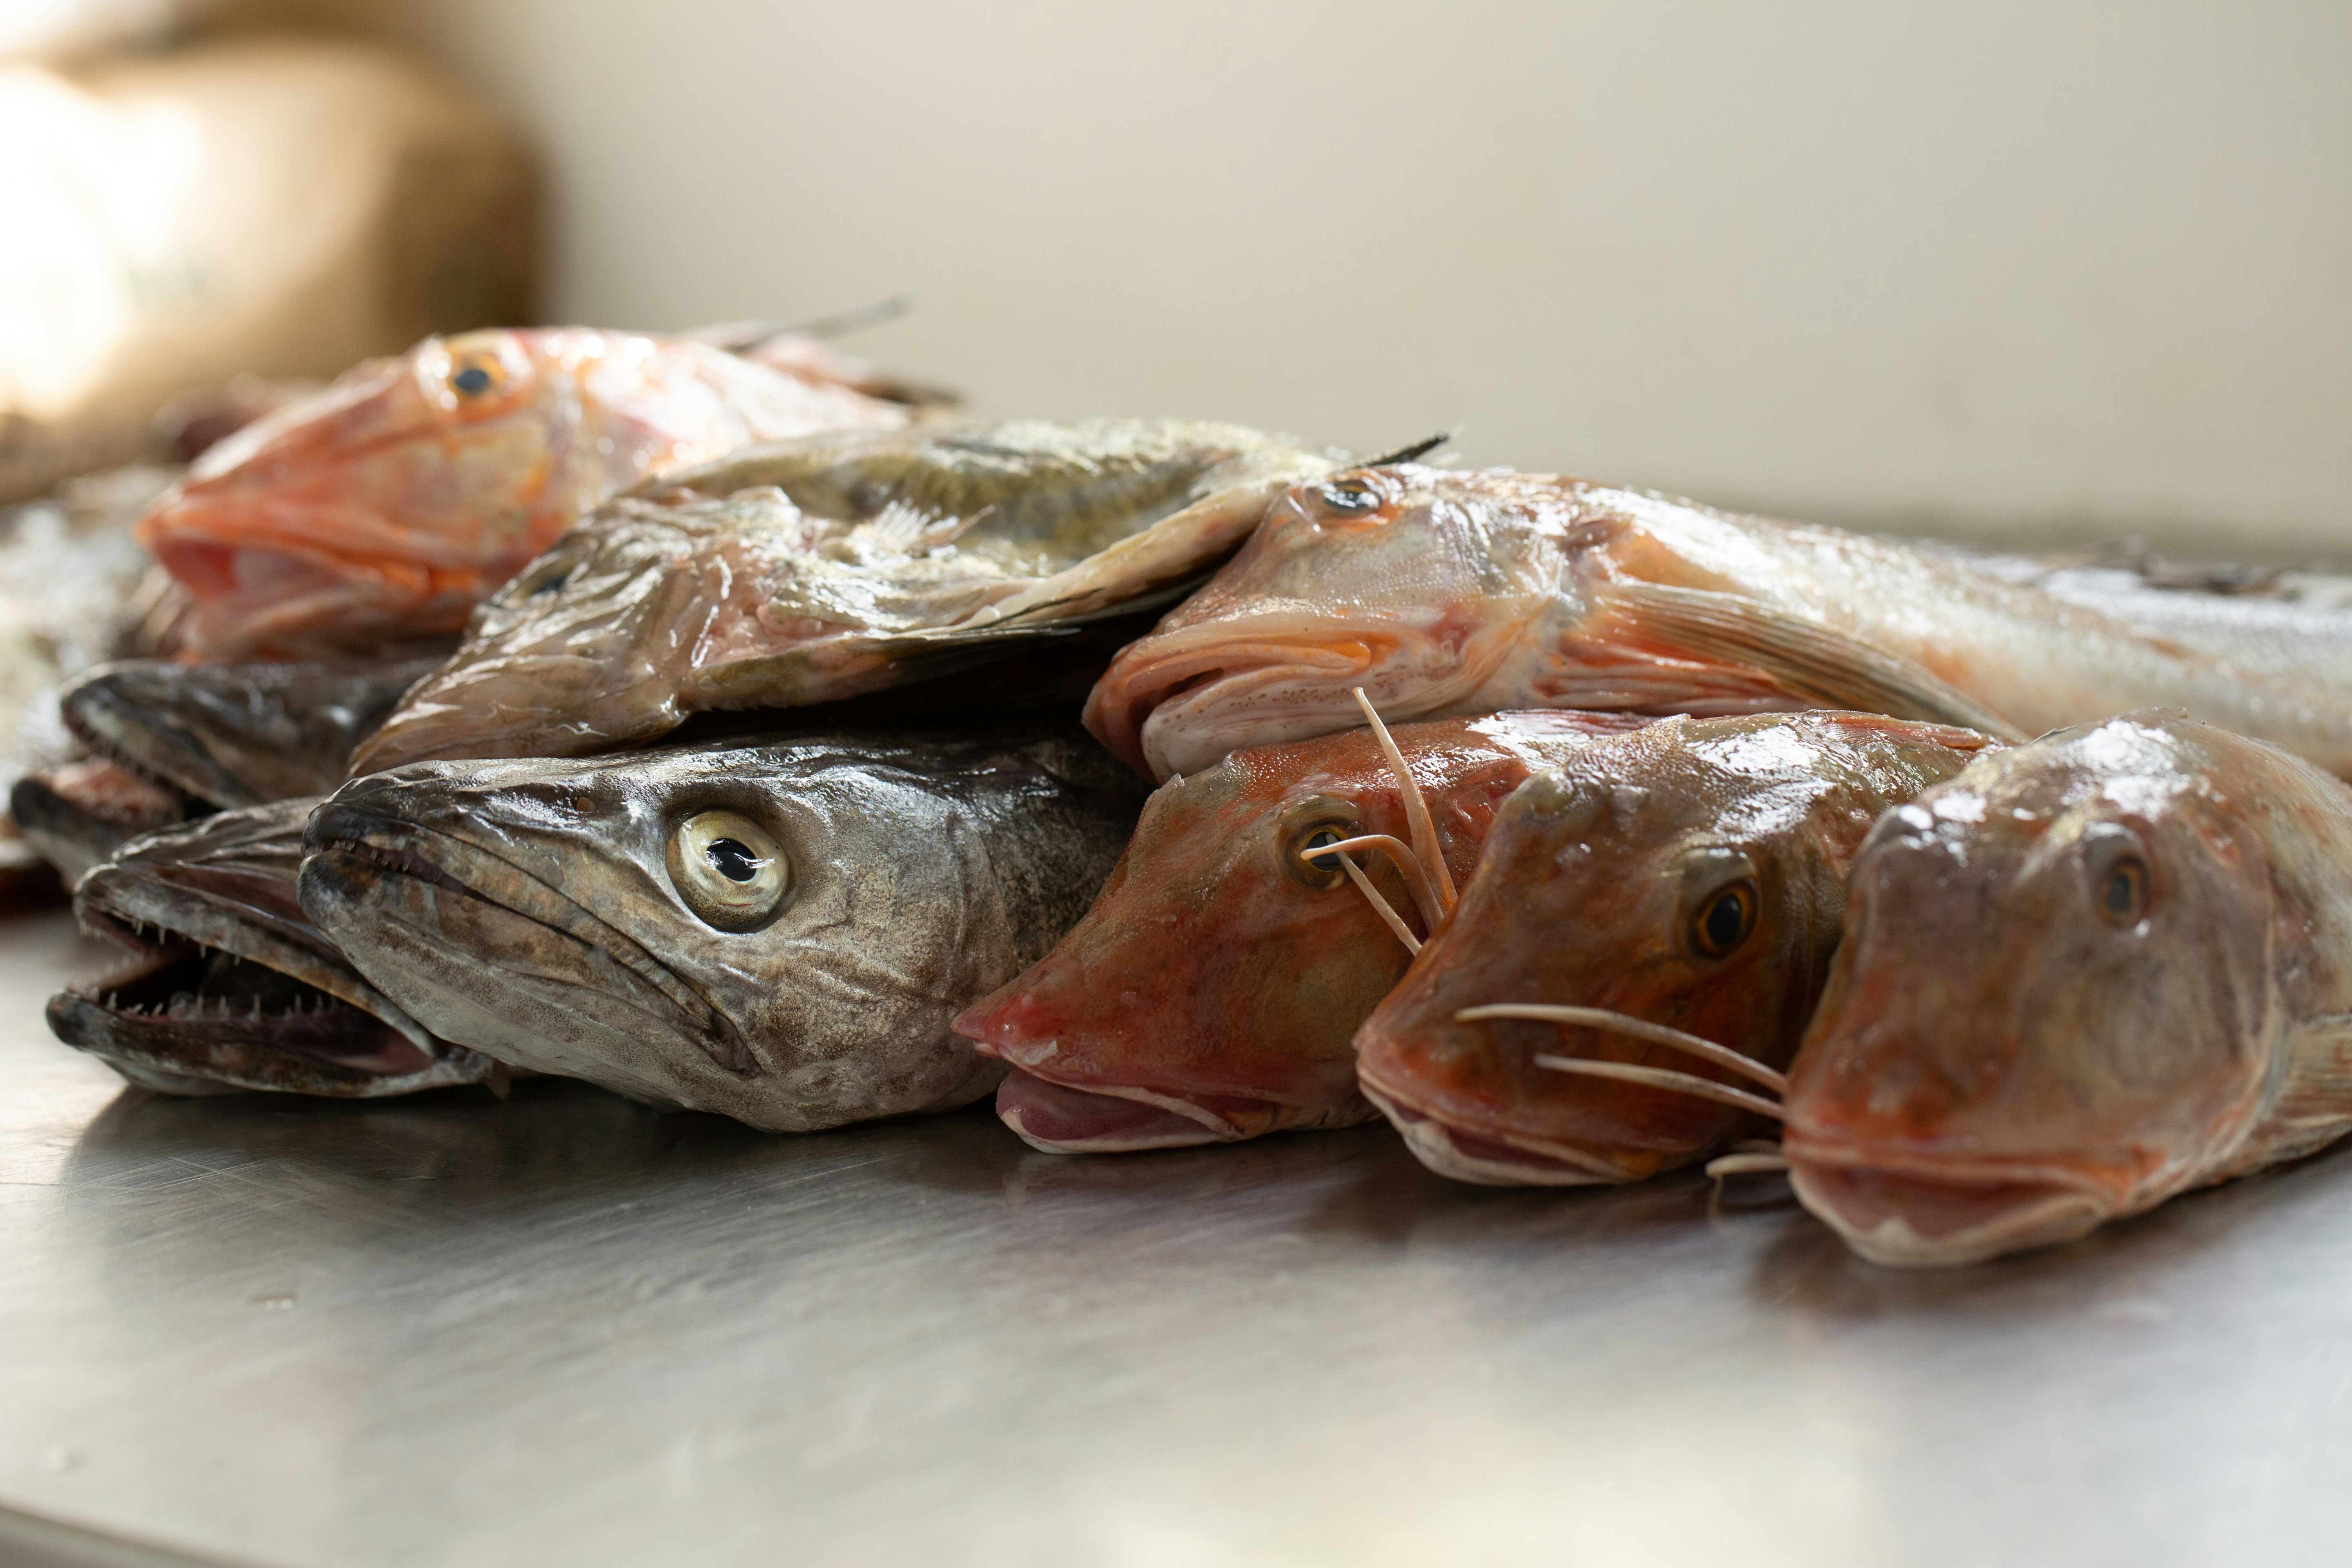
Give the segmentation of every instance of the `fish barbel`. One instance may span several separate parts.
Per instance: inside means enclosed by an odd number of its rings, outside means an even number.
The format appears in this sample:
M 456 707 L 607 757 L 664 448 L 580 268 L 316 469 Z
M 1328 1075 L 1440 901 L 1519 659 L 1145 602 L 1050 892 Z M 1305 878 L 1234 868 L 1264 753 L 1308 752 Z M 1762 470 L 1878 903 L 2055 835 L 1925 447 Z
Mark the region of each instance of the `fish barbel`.
M 349 652 L 385 641 L 459 632 L 475 605 L 606 496 L 650 474 L 759 442 L 829 429 L 898 426 L 908 417 L 900 405 L 768 367 L 700 342 L 573 327 L 483 331 L 425 340 L 401 356 L 362 363 L 323 391 L 266 416 L 208 450 L 141 521 L 139 537 L 197 602 L 183 633 L 192 652 L 212 658 Z
M 1480 863 L 1452 915 L 1354 1037 L 1361 1084 L 1433 1171 L 1475 1184 L 1567 1185 L 1633 1182 L 1706 1156 L 1770 1113 L 1751 1103 L 1790 1062 L 1824 982 L 1839 933 L 1849 862 L 1880 812 L 1955 775 L 1990 742 L 1976 732 L 1860 713 L 1820 712 L 1664 721 L 1591 745 L 1531 778 L 1501 805 Z M 1712 1042 L 1718 1055 L 1659 1039 L 1661 1031 Z
M 456 1084 L 503 1081 L 496 1062 L 436 1037 L 365 981 L 301 912 L 294 893 L 303 828 L 317 799 L 300 799 L 220 814 L 141 837 L 80 880 L 74 907 L 85 929 L 129 950 L 130 963 L 101 980 L 57 994 L 47 1016 L 59 1039 L 100 1057 L 135 1084 L 181 1095 L 257 1089 L 342 1098 L 372 1098 Z
M 1717 715 L 1809 708 L 1851 709 L 1954 724 L 2013 738 L 2146 705 L 2170 705 L 2278 742 L 2338 772 L 2352 771 L 2352 637 L 2257 642 L 2189 616 L 2153 627 L 1974 569 L 1945 550 L 1750 517 L 1574 479 L 1401 465 L 1352 470 L 1286 495 L 1232 563 L 1111 664 L 1088 702 L 1087 725 L 1119 755 L 1156 777 L 1203 768 L 1234 747 L 1299 738 L 1351 723 L 1350 689 L 1363 686 L 1383 713 L 1407 719 L 1538 706 Z
M 2073 729 L 1990 756 L 1881 820 L 1855 858 L 1844 935 L 1825 994 L 1790 1074 L 1783 1148 L 1799 1198 L 1866 1258 L 1903 1268 L 1959 1264 L 2071 1238 L 2183 1192 L 2307 1153 L 2352 1129 L 2352 791 L 2283 750 L 2167 714 L 2139 714 Z
M 798 706 L 854 695 L 1010 652 L 1017 644 L 1148 602 L 1195 578 L 1233 550 L 1285 488 L 1332 468 L 1329 459 L 1239 426 L 1171 421 L 1098 420 L 844 433 L 756 447 L 660 478 L 603 508 L 488 601 L 459 652 L 405 701 L 354 759 L 355 773 L 432 758 L 586 754 L 660 736 L 694 710 Z
M 958 1012 L 1036 959 L 1078 918 L 1116 860 L 1142 800 L 1132 777 L 1073 726 L 1029 726 L 980 734 L 823 736 L 656 750 L 594 759 L 422 763 L 364 777 L 343 787 L 313 818 L 299 884 L 302 905 L 362 973 L 433 1031 L 514 1066 L 584 1079 L 656 1105 L 718 1111 L 767 1131 L 809 1131 L 884 1115 L 950 1109 L 987 1094 L 1003 1073 L 950 1028 Z
M 1377 1114 L 1358 1092 L 1350 1035 L 1403 971 L 1408 952 L 1338 865 L 1301 858 L 1312 847 L 1380 833 L 1405 844 L 1413 838 L 1401 789 L 1373 733 L 1360 729 L 1301 742 L 1237 752 L 1209 771 L 1165 784 L 1151 795 L 1123 858 L 1085 918 L 1039 963 L 956 1020 L 982 1052 L 1017 1066 L 998 1090 L 999 1115 L 1032 1145 L 1054 1152 L 1105 1152 L 1231 1141 L 1283 1130 L 1347 1126 Z M 1496 805 L 1529 774 L 1639 721 L 1555 710 L 1401 726 L 1392 738 L 1429 809 L 1439 854 L 1455 879 L 1471 874 Z M 1403 873 L 1385 854 L 1358 854 L 1370 882 L 1396 910 L 1417 910 Z

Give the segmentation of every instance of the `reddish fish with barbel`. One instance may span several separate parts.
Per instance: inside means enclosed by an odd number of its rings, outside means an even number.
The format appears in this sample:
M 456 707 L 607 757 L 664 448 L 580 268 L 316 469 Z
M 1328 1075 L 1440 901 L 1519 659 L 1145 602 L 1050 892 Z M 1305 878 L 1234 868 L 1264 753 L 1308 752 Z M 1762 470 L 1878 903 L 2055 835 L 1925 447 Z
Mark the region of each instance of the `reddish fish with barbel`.
M 2185 1192 L 2308 1153 L 2352 1129 L 2352 791 L 2275 747 L 2169 715 L 2144 713 L 2077 728 L 1986 758 L 1882 820 L 1856 858 L 1843 943 L 1788 1086 L 1784 1152 L 1799 1198 L 1873 1262 L 1908 1267 L 1956 1265 L 2068 1239 Z
M 1433 1171 L 1485 1184 L 1590 1184 L 1635 1181 L 1706 1157 L 1763 1123 L 1824 982 L 1839 933 L 1849 862 L 1880 813 L 1958 773 L 1991 742 L 1973 731 L 1850 712 L 1675 720 L 1593 743 L 1530 779 L 1504 804 L 1459 905 L 1354 1039 L 1361 1084 Z
M 833 429 L 892 427 L 907 422 L 906 409 L 816 374 L 790 373 L 700 341 L 577 328 L 481 331 L 426 340 L 401 356 L 360 364 L 323 391 L 269 414 L 207 451 L 140 523 L 140 538 L 196 600 L 182 632 L 192 652 L 211 658 L 328 653 L 461 630 L 474 606 L 605 497 L 649 474 L 756 443 Z
M 2105 609 L 1975 568 L 1951 551 L 1740 515 L 1573 478 L 1398 465 L 1354 469 L 1289 491 L 1233 561 L 1112 664 L 1089 699 L 1087 724 L 1120 756 L 1156 777 L 1200 770 L 1234 748 L 1299 739 L 1353 723 L 1352 689 L 1364 687 L 1384 715 L 1407 720 L 1538 706 L 1713 715 L 1813 708 L 1852 709 L 1957 724 L 2012 739 L 2148 705 L 2172 705 L 2284 745 L 2338 773 L 2352 772 L 2352 635 L 2285 605 L 2225 617 L 2167 613 L 2161 595 L 2115 595 Z
M 1532 771 L 1570 758 L 1590 742 L 1641 721 L 1555 710 L 1402 726 L 1390 738 L 1376 728 L 1237 752 L 1205 773 L 1169 782 L 1153 794 L 1121 862 L 1085 918 L 1040 963 L 958 1018 L 957 1029 L 1017 1068 L 999 1089 L 999 1115 L 1032 1145 L 1054 1152 L 1109 1152 L 1234 1141 L 1276 1131 L 1350 1125 L 1377 1114 L 1358 1092 L 1350 1034 L 1403 971 L 1409 953 L 1476 863 L 1496 808 Z

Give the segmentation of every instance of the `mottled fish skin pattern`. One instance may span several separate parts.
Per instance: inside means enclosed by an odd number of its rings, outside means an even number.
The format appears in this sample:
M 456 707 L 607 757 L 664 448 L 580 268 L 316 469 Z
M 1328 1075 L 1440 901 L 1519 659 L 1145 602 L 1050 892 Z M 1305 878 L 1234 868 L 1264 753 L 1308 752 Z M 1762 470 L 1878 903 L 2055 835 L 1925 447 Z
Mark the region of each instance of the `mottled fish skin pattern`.
M 103 1058 L 134 1084 L 180 1095 L 261 1089 L 335 1098 L 375 1098 L 489 1080 L 500 1070 L 489 1058 L 436 1038 L 361 977 L 300 910 L 294 891 L 304 828 L 316 797 L 224 812 L 140 837 L 80 880 L 75 910 L 85 929 L 120 945 L 131 956 L 121 972 L 56 994 L 47 1016 L 58 1038 Z
M 1202 769 L 1235 747 L 1301 738 L 1354 723 L 1351 689 L 1364 687 L 1383 714 L 1405 720 L 1543 705 L 1711 716 L 1811 708 L 1851 709 L 1959 724 L 2013 739 L 2147 705 L 2169 705 L 2276 742 L 2340 773 L 2352 770 L 2352 669 L 2282 670 L 2271 638 L 2249 637 L 2242 662 L 2219 656 L 2234 632 L 2216 622 L 2185 641 L 1975 569 L 1947 550 L 1722 512 L 1681 500 L 1568 478 L 1401 466 L 1351 470 L 1285 496 L 1234 561 L 1116 660 L 1089 700 L 1087 724 L 1116 753 L 1156 777 Z
M 983 1053 L 1019 1066 L 999 1091 L 999 1114 L 1035 1147 L 1055 1152 L 1112 1152 L 1239 1140 L 1278 1131 L 1352 1125 L 1376 1114 L 1358 1092 L 1350 1037 L 1356 1026 L 1402 973 L 1408 952 L 1342 873 L 1297 865 L 1296 850 L 1319 830 L 1411 837 L 1399 785 L 1369 729 L 1237 752 L 1206 772 L 1161 785 L 1147 805 L 1132 842 L 1088 914 L 1045 959 L 957 1020 Z M 1470 876 L 1496 806 L 1531 773 L 1641 721 L 1566 712 L 1529 712 L 1399 727 L 1393 737 L 1432 814 L 1442 854 L 1456 879 Z M 1357 854 L 1375 886 L 1416 930 L 1423 924 L 1400 874 L 1382 854 Z
M 1958 773 L 1993 742 L 1972 731 L 1870 715 L 1820 711 L 1706 720 L 1676 718 L 1595 743 L 1528 781 L 1502 805 L 1478 868 L 1451 916 L 1355 1037 L 1361 1084 L 1433 1171 L 1482 1184 L 1573 1185 L 1632 1182 L 1702 1159 L 1762 1122 L 1759 1114 L 1660 1089 L 1545 1068 L 1536 1057 L 1577 1058 L 1688 1073 L 1754 1093 L 1754 1082 L 1675 1049 L 1589 1026 L 1513 1019 L 1457 1021 L 1457 1010 L 1499 1003 L 1598 1007 L 1712 1040 L 1773 1068 L 1786 1068 L 1821 993 L 1838 938 L 1849 862 L 1880 813 Z M 1715 944 L 1699 924 L 1721 900 L 1748 917 L 1735 942 Z
M 131 660 L 100 667 L 64 690 L 59 702 L 68 729 L 94 752 L 205 804 L 233 808 L 331 792 L 344 780 L 353 746 L 383 721 L 407 689 L 441 662 L 438 655 L 362 660 L 189 664 L 167 660 Z
M 830 429 L 898 426 L 908 417 L 899 405 L 771 368 L 698 342 L 572 327 L 484 331 L 427 339 L 401 356 L 362 363 L 322 392 L 270 414 L 209 449 L 140 522 L 139 537 L 196 600 L 182 632 L 193 652 L 209 658 L 320 655 L 461 630 L 474 607 L 600 500 L 646 476 L 751 444 Z
M 585 754 L 657 738 L 697 710 L 790 707 L 857 695 L 1009 652 L 1018 642 L 1170 594 L 1230 554 L 1284 489 L 1332 468 L 1329 458 L 1238 426 L 1175 421 L 1097 420 L 1069 423 L 1034 421 L 834 435 L 758 447 L 666 475 L 600 510 L 486 604 L 463 647 L 358 752 L 353 773 L 436 758 Z
M 1798 1196 L 1864 1258 L 1895 1267 L 1946 1267 L 2070 1239 L 2184 1192 L 2310 1152 L 2352 1128 L 2352 791 L 2285 751 L 2171 715 L 2149 712 L 2074 728 L 1985 759 L 1881 821 L 1857 856 L 1843 941 L 1826 993 L 1790 1074 L 1784 1146 Z
M 1082 914 L 1123 847 L 1144 795 L 1129 773 L 1074 727 L 1030 726 L 965 734 L 816 736 L 578 759 L 418 763 L 348 784 L 313 818 L 300 879 L 301 904 L 370 979 L 436 1032 L 516 1067 L 584 1079 L 655 1105 L 717 1111 L 769 1131 L 809 1131 L 880 1116 L 950 1109 L 988 1094 L 1003 1073 L 950 1028 L 958 1012 L 1034 961 Z M 715 812 L 737 813 L 773 842 L 782 868 L 782 900 L 754 930 L 720 930 L 695 912 L 671 856 L 684 828 Z

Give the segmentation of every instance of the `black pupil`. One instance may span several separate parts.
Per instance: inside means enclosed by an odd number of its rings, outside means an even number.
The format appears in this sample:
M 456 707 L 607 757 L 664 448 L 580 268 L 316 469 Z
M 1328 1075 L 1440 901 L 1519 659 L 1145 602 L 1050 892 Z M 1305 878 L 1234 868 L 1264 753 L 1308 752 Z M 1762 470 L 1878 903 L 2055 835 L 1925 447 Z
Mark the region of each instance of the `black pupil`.
M 1305 848 L 1310 851 L 1341 842 L 1341 835 L 1332 828 L 1325 827 L 1315 830 L 1307 839 Z M 1308 859 L 1307 863 L 1321 871 L 1338 873 L 1341 868 L 1338 856 L 1319 856 Z
M 462 394 L 476 395 L 487 390 L 492 384 L 492 376 L 487 369 L 478 365 L 470 365 L 456 373 L 452 379 L 453 385 Z
M 1345 511 L 1357 511 L 1368 510 L 1374 504 L 1374 498 L 1368 489 L 1357 486 L 1339 485 L 1327 488 L 1325 494 L 1328 504 L 1335 510 Z
M 2105 907 L 2110 913 L 2118 917 L 2131 915 L 2137 901 L 2137 879 L 2136 868 L 2126 866 L 2117 868 L 2108 878 L 2105 896 Z
M 748 846 L 734 838 L 718 838 L 709 844 L 705 852 L 709 864 L 723 876 L 737 883 L 748 883 L 755 879 L 761 864 L 761 859 Z
M 1747 897 L 1744 889 L 1735 889 L 1718 896 L 1708 907 L 1702 918 L 1702 932 L 1710 950 L 1719 953 L 1735 945 L 1744 933 L 1747 917 Z
M 543 595 L 560 591 L 565 584 L 568 580 L 569 573 L 560 573 L 542 581 L 534 586 L 530 592 L 532 596 Z

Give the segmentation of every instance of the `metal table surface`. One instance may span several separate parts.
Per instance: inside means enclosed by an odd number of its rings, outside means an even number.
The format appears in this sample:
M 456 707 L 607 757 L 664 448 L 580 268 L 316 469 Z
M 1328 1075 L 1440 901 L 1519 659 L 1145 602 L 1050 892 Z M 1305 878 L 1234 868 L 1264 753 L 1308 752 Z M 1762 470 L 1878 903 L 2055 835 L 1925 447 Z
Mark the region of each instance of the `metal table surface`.
M 1772 1183 L 1717 1206 L 1699 1179 L 1578 1194 L 1473 1190 L 1425 1174 L 1382 1128 L 1144 1156 L 1061 1159 L 1027 1152 L 984 1111 L 817 1136 L 772 1137 L 551 1081 L 373 1104 L 150 1098 L 46 1037 L 40 998 L 89 954 L 61 915 L 0 923 L 0 1559 L 129 1562 L 42 1519 L 208 1559 L 264 1563 L 2198 1563 L 2345 1561 L 2352 1534 L 2352 1156 L 2333 1155 L 2200 1195 L 2064 1250 L 1941 1277 L 1885 1273 L 1852 1260 Z

